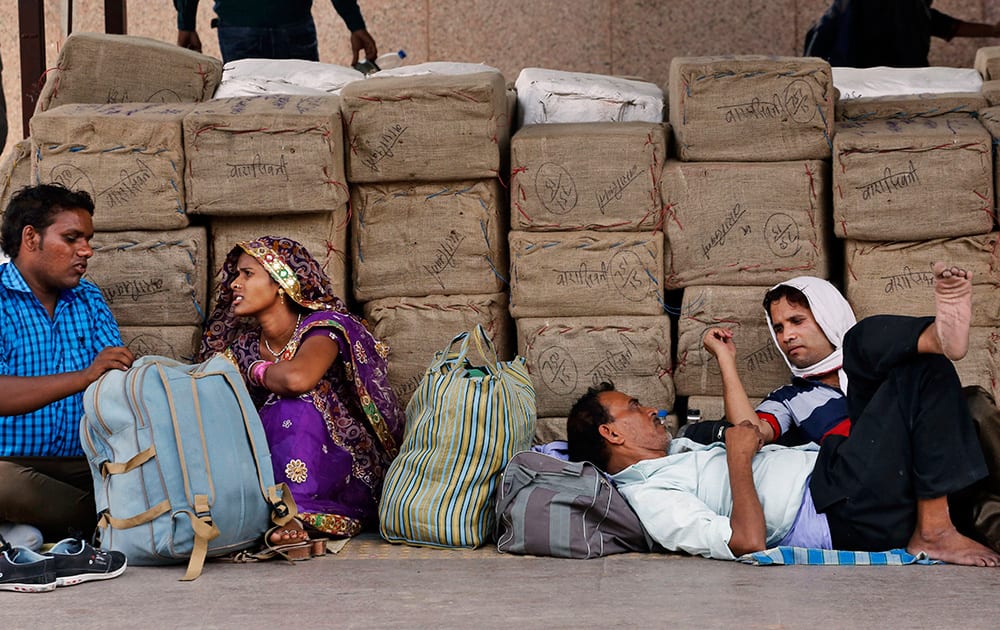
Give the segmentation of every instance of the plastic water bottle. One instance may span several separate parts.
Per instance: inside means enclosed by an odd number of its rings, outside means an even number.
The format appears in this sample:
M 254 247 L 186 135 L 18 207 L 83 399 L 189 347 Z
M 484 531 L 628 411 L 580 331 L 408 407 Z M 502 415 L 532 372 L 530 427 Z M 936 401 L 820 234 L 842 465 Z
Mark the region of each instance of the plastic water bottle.
M 376 70 L 384 70 L 397 67 L 403 64 L 407 55 L 404 50 L 400 50 L 382 54 L 375 59 Z
M 661 425 L 666 425 L 668 415 L 669 411 L 665 409 L 659 409 L 657 412 L 658 420 Z
M 366 75 L 370 75 L 381 70 L 393 68 L 397 67 L 403 64 L 407 54 L 401 50 L 380 55 L 374 60 L 365 59 L 360 61 L 352 67 Z

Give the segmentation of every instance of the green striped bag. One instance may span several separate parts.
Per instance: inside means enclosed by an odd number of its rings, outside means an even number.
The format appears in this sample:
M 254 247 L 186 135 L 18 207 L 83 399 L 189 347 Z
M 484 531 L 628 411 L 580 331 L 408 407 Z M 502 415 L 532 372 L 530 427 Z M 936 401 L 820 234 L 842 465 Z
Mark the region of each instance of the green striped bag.
M 406 430 L 400 452 L 387 471 L 379 511 L 381 536 L 391 542 L 440 547 L 477 547 L 491 540 L 495 528 L 494 493 L 500 476 L 509 459 L 516 453 L 530 448 L 536 417 L 535 392 L 523 356 L 504 362 L 498 360 L 494 346 L 481 325 L 474 330 L 457 335 L 445 350 L 437 353 L 406 409 Z

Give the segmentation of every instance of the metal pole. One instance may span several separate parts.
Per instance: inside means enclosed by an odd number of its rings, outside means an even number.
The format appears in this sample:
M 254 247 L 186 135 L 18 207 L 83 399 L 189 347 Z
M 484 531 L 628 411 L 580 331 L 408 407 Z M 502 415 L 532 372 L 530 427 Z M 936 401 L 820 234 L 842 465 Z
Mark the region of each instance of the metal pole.
M 127 34 L 127 23 L 126 0 L 104 0 L 105 20 L 105 32 L 113 34 Z
M 30 135 L 29 122 L 34 112 L 38 96 L 44 81 L 45 62 L 44 9 L 42 0 L 18 0 L 18 8 L 20 39 L 21 94 L 23 129 L 23 135 L 26 139 Z

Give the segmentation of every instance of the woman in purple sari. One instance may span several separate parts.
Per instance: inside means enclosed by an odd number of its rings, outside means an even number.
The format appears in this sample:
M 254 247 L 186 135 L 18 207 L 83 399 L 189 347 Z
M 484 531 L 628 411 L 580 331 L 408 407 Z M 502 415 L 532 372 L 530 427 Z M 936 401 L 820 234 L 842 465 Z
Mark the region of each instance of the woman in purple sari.
M 352 536 L 377 522 L 377 504 L 386 467 L 396 454 L 405 419 L 387 380 L 387 346 L 376 339 L 333 293 L 329 278 L 301 244 L 286 238 L 268 236 L 235 245 L 225 260 L 219 300 L 207 323 L 200 350 L 203 357 L 222 351 L 239 366 L 261 417 L 270 448 L 276 482 L 288 483 L 305 527 L 338 537 Z M 286 532 L 285 539 L 296 540 Z

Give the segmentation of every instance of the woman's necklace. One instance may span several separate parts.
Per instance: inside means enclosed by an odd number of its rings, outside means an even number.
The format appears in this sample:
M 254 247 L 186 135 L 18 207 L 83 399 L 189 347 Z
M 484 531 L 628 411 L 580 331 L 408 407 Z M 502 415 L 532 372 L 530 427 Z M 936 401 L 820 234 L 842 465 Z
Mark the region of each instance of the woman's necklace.
M 280 350 L 276 351 L 271 347 L 265 336 L 261 333 L 261 338 L 263 341 L 265 348 L 274 356 L 276 361 L 281 359 L 282 355 L 288 350 L 291 345 L 302 318 L 302 314 L 300 313 L 297 319 L 291 335 L 288 341 Z

